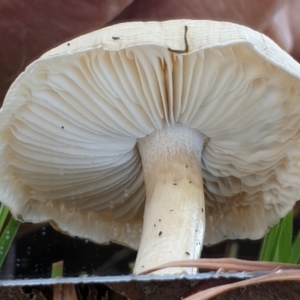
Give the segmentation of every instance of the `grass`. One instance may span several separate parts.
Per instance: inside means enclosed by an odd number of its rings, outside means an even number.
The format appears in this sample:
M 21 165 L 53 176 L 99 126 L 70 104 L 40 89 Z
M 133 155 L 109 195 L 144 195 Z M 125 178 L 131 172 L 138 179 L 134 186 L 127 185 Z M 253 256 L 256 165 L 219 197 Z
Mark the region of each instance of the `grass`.
M 297 234 L 293 240 L 293 213 L 292 211 L 285 216 L 285 217 L 281 219 L 279 223 L 271 229 L 264 239 L 260 254 L 259 260 L 264 261 L 268 261 L 277 262 L 298 264 L 300 261 L 300 230 Z
M 4 261 L 10 248 L 14 238 L 18 230 L 20 224 L 21 223 L 16 220 L 13 217 L 9 216 L 9 210 L 5 205 L 1 204 L 0 209 L 0 268 L 1 268 Z M 52 264 L 51 276 L 52 278 L 61 277 L 63 276 L 63 261 L 60 261 Z
M 59 261 L 54 263 L 53 262 L 52 267 L 51 274 L 51 278 L 63 277 L 63 261 Z
M 9 211 L 7 207 L 5 205 L 1 204 L 0 211 L 0 267 L 1 269 L 3 263 L 10 248 L 14 238 L 18 230 L 20 223 L 13 218 L 14 217 L 9 216 Z

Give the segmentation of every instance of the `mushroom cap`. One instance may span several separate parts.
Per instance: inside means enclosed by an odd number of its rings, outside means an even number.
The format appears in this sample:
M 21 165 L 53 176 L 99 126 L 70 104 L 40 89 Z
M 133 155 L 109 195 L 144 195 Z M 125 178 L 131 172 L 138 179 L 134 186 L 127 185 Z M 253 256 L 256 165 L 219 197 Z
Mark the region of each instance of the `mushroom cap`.
M 260 238 L 289 211 L 300 196 L 300 96 L 299 65 L 273 42 L 262 34 L 242 26 L 224 22 L 178 20 L 162 22 L 138 22 L 115 25 L 81 36 L 50 51 L 27 67 L 10 88 L 0 113 L 0 198 L 18 219 L 33 222 L 51 221 L 54 226 L 68 234 L 90 239 L 99 243 L 114 241 L 134 248 L 138 247 L 142 227 L 145 192 L 141 161 L 136 145 L 137 140 L 156 130 L 179 123 L 200 131 L 205 137 L 201 163 L 205 190 L 207 219 L 205 243 L 212 244 L 227 238 Z

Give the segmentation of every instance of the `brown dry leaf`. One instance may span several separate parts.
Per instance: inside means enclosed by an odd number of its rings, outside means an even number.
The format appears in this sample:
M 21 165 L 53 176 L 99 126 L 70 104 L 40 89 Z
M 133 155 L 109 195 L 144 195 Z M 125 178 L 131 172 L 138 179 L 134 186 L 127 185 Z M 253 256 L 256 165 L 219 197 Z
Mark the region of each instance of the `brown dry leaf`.
M 275 273 L 248 279 L 237 282 L 224 285 L 211 288 L 197 293 L 189 297 L 183 299 L 186 300 L 207 300 L 234 289 L 256 284 L 260 284 L 268 282 L 281 281 L 300 281 L 300 270 L 283 270 L 285 271 L 280 270 Z
M 171 262 L 164 264 L 152 269 L 146 270 L 138 275 L 143 275 L 148 274 L 155 271 L 163 268 L 176 267 L 195 267 L 201 270 L 220 270 L 238 272 L 247 272 L 266 271 L 290 269 L 300 269 L 300 265 L 289 264 L 258 261 L 250 261 L 232 258 L 204 259 L 190 260 L 186 260 Z
M 221 258 L 219 259 L 206 259 L 190 260 L 171 262 L 157 267 L 157 268 L 145 271 L 141 274 L 148 274 L 161 268 L 178 267 L 196 267 L 202 270 L 220 270 L 230 272 L 264 272 L 269 271 L 274 273 L 265 275 L 232 283 L 229 283 L 218 286 L 211 287 L 196 293 L 195 294 L 183 299 L 191 300 L 202 299 L 200 300 L 210 299 L 231 290 L 250 285 L 276 281 L 285 281 L 300 280 L 300 265 L 255 261 L 249 261 L 231 258 Z
M 1 67 L 0 72 L 0 103 L 2 103 L 5 94 L 9 86 L 16 77 L 27 65 L 46 51 L 63 42 L 76 36 L 101 28 L 115 17 L 127 6 L 134 0 L 115 0 L 103 1 L 88 0 L 82 1 L 78 0 L 66 1 L 62 0 L 50 1 L 30 1 L 30 5 L 27 0 L 5 0 L 0 2 L 0 63 Z
M 187 0 L 183 1 L 177 0 L 168 0 L 164 1 L 158 0 L 135 0 L 122 11 L 115 21 L 119 20 L 123 21 L 142 20 L 155 20 L 180 19 L 206 19 L 232 22 L 242 24 L 255 29 L 260 30 L 266 27 L 274 14 L 287 0 L 253 0 L 249 1 L 241 0 Z

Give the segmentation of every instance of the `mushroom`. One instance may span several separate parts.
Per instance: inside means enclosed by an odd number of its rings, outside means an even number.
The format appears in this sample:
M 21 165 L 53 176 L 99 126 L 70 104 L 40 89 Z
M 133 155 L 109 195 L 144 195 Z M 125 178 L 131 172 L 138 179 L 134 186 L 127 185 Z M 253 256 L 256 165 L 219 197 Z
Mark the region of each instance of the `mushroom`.
M 162 22 L 140 22 L 119 24 L 93 32 L 70 41 L 50 51 L 29 66 L 11 86 L 0 114 L 1 161 L 0 172 L 0 198 L 19 220 L 34 222 L 50 221 L 59 231 L 101 243 L 116 242 L 139 250 L 134 270 L 135 274 L 163 263 L 174 260 L 199 258 L 203 244 L 212 244 L 227 239 L 259 239 L 289 211 L 300 196 L 300 96 L 299 65 L 273 42 L 264 35 L 242 26 L 224 22 L 178 20 Z M 159 273 L 193 273 L 196 269 L 168 268 Z

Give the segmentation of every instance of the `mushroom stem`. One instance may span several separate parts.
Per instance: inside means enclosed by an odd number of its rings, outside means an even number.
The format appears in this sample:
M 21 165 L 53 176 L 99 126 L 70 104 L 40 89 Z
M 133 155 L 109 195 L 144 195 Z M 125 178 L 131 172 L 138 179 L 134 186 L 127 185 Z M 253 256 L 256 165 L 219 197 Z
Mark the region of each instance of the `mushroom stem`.
M 202 177 L 201 172 L 201 155 L 204 139 L 203 135 L 196 130 L 180 125 L 175 125 L 155 132 L 138 141 L 138 146 L 142 160 L 146 190 L 146 203 L 144 215 L 143 232 L 133 273 L 137 275 L 141 272 L 167 262 L 185 259 L 194 259 L 199 258 L 203 243 L 205 228 L 205 208 Z M 176 274 L 180 273 L 191 274 L 197 271 L 193 268 L 170 268 L 154 272 L 158 274 Z

